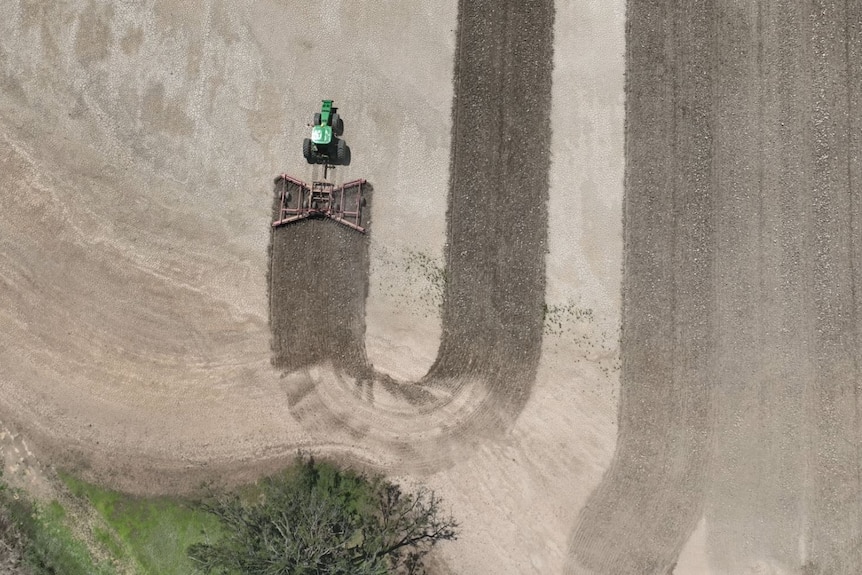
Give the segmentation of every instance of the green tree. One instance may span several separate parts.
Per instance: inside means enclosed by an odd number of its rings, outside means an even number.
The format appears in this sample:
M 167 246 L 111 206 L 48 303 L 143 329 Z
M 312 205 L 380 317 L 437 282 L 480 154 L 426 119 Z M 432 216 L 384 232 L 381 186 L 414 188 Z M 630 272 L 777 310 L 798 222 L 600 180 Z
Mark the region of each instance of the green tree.
M 330 464 L 318 463 L 312 458 L 300 458 L 295 466 L 286 473 L 263 480 L 259 494 L 253 498 L 236 494 L 213 496 L 201 506 L 219 519 L 222 529 L 215 541 L 196 544 L 189 548 L 189 555 L 204 573 L 219 575 L 418 575 L 423 573 L 423 559 L 439 541 L 456 539 L 457 522 L 450 516 L 442 516 L 440 498 L 432 491 L 421 489 L 414 493 L 404 493 L 400 487 L 380 477 L 371 478 L 338 469 Z

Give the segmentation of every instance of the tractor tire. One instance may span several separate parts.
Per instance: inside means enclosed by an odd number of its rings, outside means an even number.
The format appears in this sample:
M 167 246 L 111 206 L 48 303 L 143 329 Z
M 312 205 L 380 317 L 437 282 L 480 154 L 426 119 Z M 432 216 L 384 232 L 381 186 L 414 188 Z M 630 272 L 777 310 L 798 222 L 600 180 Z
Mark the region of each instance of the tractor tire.
M 320 124 L 321 120 L 321 114 L 319 113 L 314 113 L 313 118 L 313 125 L 316 126 Z
M 303 155 L 308 163 L 313 163 L 313 159 L 312 144 L 311 140 L 308 138 L 303 139 Z
M 333 113 L 331 120 L 331 125 L 334 135 L 339 136 L 343 135 L 344 126 L 343 121 L 337 113 Z
M 343 139 L 338 139 L 336 147 L 336 158 L 338 162 L 343 164 L 347 157 L 347 153 L 346 144 Z

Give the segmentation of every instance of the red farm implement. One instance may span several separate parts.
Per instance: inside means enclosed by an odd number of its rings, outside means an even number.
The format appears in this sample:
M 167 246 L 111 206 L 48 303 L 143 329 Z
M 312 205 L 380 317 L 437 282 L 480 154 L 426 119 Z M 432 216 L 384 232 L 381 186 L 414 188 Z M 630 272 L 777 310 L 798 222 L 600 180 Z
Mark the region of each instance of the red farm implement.
M 272 226 L 277 227 L 309 218 L 328 218 L 362 233 L 366 231 L 362 224 L 363 186 L 367 182 L 362 179 L 351 181 L 339 186 L 326 181 L 315 181 L 310 185 L 283 173 L 275 181 L 279 195 L 279 208 Z

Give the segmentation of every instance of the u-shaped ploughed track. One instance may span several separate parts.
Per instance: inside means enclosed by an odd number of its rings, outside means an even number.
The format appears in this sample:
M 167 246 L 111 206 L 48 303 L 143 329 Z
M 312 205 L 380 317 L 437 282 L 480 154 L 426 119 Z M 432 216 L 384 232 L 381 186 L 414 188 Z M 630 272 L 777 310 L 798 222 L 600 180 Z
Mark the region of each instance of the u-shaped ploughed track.
M 442 313 L 442 339 L 435 362 L 422 382 L 402 383 L 375 376 L 365 357 L 364 307 L 369 269 L 366 239 L 323 220 L 273 229 L 271 250 L 270 295 L 274 364 L 292 374 L 287 384 L 293 412 L 306 426 L 324 426 L 331 441 L 381 443 L 380 449 L 396 452 L 403 466 L 433 469 L 450 462 L 452 452 L 471 449 L 478 437 L 500 437 L 510 427 L 528 399 L 535 378 L 542 344 L 550 148 L 550 112 L 554 6 L 552 0 L 460 2 L 455 69 L 454 119 L 447 218 L 446 280 Z M 330 377 L 314 381 L 310 374 L 295 371 L 327 362 L 345 375 L 341 386 Z

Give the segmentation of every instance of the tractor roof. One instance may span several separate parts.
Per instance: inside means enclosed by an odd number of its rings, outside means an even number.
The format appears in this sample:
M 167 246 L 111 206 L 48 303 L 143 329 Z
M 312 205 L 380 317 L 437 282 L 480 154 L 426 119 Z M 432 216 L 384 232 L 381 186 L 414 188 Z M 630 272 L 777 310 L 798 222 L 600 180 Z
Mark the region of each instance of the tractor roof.
M 332 128 L 329 126 L 324 124 L 322 119 L 321 125 L 313 126 L 311 138 L 312 142 L 317 145 L 325 145 L 330 143 L 332 139 Z
M 332 139 L 332 128 L 330 125 L 330 121 L 333 108 L 333 100 L 322 100 L 322 102 L 319 125 L 312 127 L 312 142 L 317 145 L 325 145 L 330 143 Z

